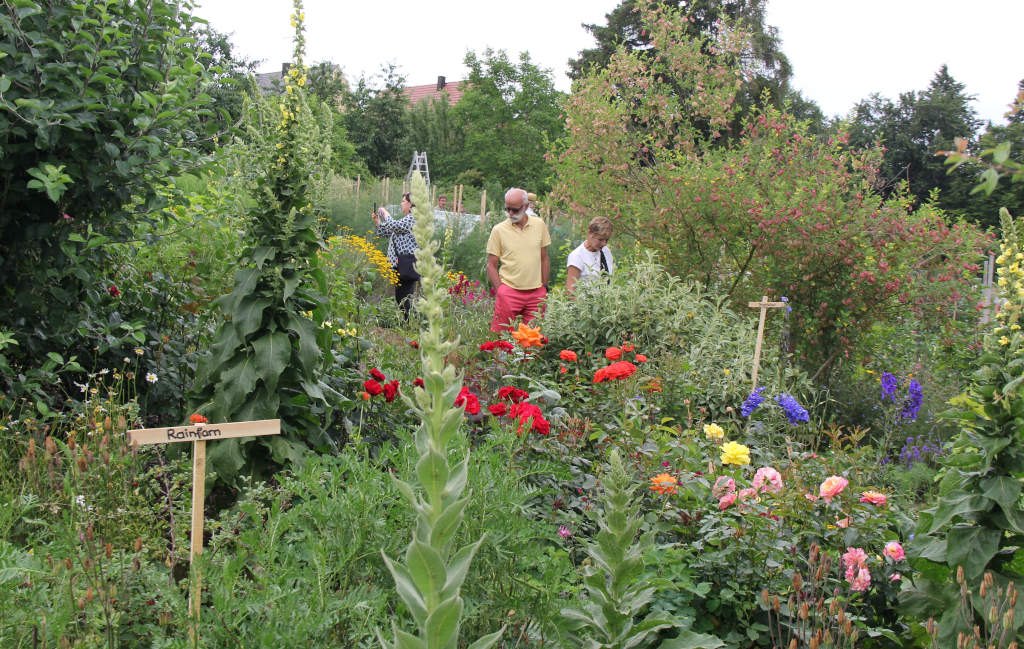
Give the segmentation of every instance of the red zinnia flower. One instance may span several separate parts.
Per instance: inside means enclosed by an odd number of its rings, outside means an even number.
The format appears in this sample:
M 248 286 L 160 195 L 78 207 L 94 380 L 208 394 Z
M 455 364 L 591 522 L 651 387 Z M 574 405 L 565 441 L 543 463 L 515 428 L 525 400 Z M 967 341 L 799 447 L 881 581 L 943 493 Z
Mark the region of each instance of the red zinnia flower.
M 376 396 L 381 394 L 384 392 L 384 388 L 375 380 L 370 380 L 364 381 L 364 390 L 372 396 Z
M 196 413 L 197 414 L 191 414 L 189 418 L 192 423 L 197 424 L 204 423 L 208 423 L 208 419 L 204 415 Z
M 425 385 L 422 379 L 418 377 L 413 380 L 413 385 L 419 387 L 425 387 Z
M 370 370 L 370 374 L 372 378 L 379 382 L 386 381 L 386 377 L 378 368 L 374 368 Z
M 498 395 L 500 399 L 504 399 L 516 403 L 523 401 L 525 399 L 529 398 L 529 393 L 523 390 L 509 386 L 505 386 L 499 389 Z
M 386 402 L 392 402 L 399 392 L 399 383 L 396 379 L 382 386 L 383 391 Z
M 455 406 L 463 406 L 465 411 L 471 415 L 477 415 L 480 411 L 479 401 L 476 395 L 472 394 L 466 386 L 463 386 L 454 403 Z
M 567 350 L 563 350 L 558 354 L 561 360 L 573 362 L 578 360 L 578 356 L 575 351 Z
M 600 369 L 595 373 L 593 381 L 595 383 L 618 379 L 624 379 L 636 372 L 638 368 L 633 364 L 627 361 L 619 361 Z
M 113 284 L 109 286 L 107 290 L 109 294 L 113 297 L 117 297 L 121 294 L 120 293 L 119 289 Z
M 563 374 L 568 372 L 567 368 L 563 365 L 559 367 L 561 368 L 560 369 L 559 372 Z
M 501 402 L 488 406 L 488 409 L 491 414 L 495 416 L 503 416 L 507 414 L 508 410 L 507 405 Z
M 644 355 L 639 353 L 635 355 L 635 361 L 639 363 L 642 363 L 647 361 L 647 357 Z
M 627 352 L 631 352 L 635 350 L 635 346 L 629 343 L 624 343 L 621 347 L 622 351 Z
M 622 354 L 622 349 L 615 347 L 608 347 L 605 352 L 605 357 L 609 360 L 613 361 L 617 361 L 621 358 Z

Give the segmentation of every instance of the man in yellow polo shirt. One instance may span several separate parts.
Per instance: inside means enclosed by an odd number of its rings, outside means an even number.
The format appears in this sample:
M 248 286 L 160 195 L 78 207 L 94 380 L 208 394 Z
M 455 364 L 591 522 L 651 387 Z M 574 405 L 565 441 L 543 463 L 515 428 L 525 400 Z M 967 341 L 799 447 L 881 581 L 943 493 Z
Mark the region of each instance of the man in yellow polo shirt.
M 512 187 L 505 195 L 505 210 L 508 218 L 493 227 L 486 246 L 488 279 L 496 292 L 496 298 L 491 330 L 497 332 L 511 328 L 509 323 L 520 315 L 526 323 L 532 319 L 546 295 L 550 269 L 547 247 L 552 242 L 546 225 L 539 217 L 527 215 L 528 197 L 526 190 Z

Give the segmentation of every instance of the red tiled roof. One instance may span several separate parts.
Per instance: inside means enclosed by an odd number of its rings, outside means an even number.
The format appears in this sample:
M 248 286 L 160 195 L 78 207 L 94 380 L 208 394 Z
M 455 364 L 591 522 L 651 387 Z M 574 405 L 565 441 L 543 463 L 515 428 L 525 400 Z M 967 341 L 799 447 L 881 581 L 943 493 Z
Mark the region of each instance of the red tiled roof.
M 446 82 L 442 91 L 439 91 L 436 83 L 414 86 L 410 86 L 403 88 L 403 92 L 409 99 L 411 105 L 415 105 L 422 101 L 432 98 L 440 98 L 442 92 L 447 90 L 449 105 L 453 105 L 457 103 L 462 95 L 462 91 L 458 88 L 461 82 L 460 81 Z

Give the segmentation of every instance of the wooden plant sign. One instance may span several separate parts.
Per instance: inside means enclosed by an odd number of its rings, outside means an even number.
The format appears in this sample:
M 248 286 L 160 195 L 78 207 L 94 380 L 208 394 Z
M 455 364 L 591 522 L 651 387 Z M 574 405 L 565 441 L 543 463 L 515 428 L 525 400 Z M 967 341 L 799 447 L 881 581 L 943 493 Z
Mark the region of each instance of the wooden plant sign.
M 142 445 L 193 442 L 193 470 L 190 565 L 202 551 L 203 544 L 206 456 L 206 442 L 223 439 L 280 434 L 280 419 L 210 424 L 206 423 L 159 428 L 127 430 L 129 443 Z M 194 639 L 198 639 L 198 630 L 201 584 L 201 576 L 197 570 L 193 577 L 190 599 L 190 610 L 196 626 L 193 630 Z
M 760 314 L 754 356 L 752 374 L 752 390 L 756 389 L 757 383 L 760 356 L 763 340 L 767 309 L 772 308 L 781 308 L 787 306 L 786 302 L 776 301 L 768 301 L 768 297 L 765 294 L 759 302 L 748 302 L 748 308 L 760 308 Z

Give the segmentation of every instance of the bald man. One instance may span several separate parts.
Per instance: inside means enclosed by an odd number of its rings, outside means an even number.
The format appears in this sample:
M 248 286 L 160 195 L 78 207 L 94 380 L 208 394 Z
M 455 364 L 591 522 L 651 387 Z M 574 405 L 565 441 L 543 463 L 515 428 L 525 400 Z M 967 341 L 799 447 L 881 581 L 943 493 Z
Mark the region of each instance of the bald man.
M 524 322 L 529 322 L 539 310 L 541 302 L 546 296 L 550 270 L 550 265 L 547 248 L 552 242 L 546 225 L 539 217 L 527 215 L 528 197 L 526 190 L 512 187 L 505 195 L 505 210 L 507 218 L 493 227 L 486 246 L 488 279 L 496 292 L 496 298 L 491 330 L 497 332 L 512 328 L 510 323 L 520 316 Z

